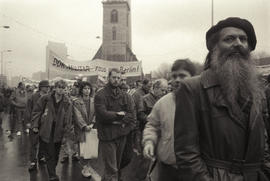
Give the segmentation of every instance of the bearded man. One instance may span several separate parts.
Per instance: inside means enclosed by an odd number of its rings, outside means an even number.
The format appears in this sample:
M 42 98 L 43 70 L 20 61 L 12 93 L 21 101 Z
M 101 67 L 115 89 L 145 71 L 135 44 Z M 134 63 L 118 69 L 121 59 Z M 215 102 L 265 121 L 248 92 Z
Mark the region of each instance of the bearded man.
M 182 180 L 189 181 L 268 181 L 267 174 L 268 154 L 267 137 L 265 125 L 266 119 L 264 106 L 265 98 L 252 58 L 250 56 L 250 52 L 254 50 L 256 46 L 256 36 L 252 24 L 247 20 L 235 17 L 231 17 L 221 21 L 216 25 L 210 28 L 206 34 L 206 42 L 209 52 L 206 59 L 205 70 L 200 76 L 195 77 L 183 81 L 180 88 L 176 94 L 176 103 L 174 135 L 174 147 L 179 176 Z

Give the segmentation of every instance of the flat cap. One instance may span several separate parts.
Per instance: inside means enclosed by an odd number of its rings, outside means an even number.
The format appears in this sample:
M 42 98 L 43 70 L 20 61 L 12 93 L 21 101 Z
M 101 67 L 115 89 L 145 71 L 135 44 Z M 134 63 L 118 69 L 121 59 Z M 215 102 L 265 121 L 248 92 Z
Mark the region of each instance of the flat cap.
M 248 20 L 239 18 L 240 17 L 230 17 L 228 18 L 220 21 L 209 29 L 206 34 L 206 41 L 207 49 L 210 51 L 214 46 L 216 42 L 213 42 L 213 39 L 211 39 L 212 35 L 224 28 L 229 27 L 233 27 L 241 29 L 247 34 L 248 38 L 248 43 L 251 50 L 251 51 L 255 49 L 257 41 L 256 39 L 256 35 L 253 26 Z

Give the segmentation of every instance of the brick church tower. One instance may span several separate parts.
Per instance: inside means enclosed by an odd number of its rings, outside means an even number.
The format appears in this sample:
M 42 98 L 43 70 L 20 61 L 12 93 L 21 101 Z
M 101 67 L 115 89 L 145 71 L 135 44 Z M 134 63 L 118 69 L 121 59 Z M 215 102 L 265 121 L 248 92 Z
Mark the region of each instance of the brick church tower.
M 103 40 L 101 46 L 96 54 L 93 59 L 101 59 L 113 61 L 138 61 L 136 57 L 133 53 L 131 47 L 132 49 L 131 36 L 131 21 L 130 4 L 130 0 L 103 0 L 103 37 L 102 35 Z

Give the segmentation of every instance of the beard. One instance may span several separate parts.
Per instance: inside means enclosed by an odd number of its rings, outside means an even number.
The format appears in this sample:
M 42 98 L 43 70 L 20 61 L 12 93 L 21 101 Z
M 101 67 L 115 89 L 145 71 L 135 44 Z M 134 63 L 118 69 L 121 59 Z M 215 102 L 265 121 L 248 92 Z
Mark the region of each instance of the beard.
M 221 53 L 219 49 L 215 48 L 211 57 L 211 68 L 216 74 L 219 82 L 221 86 L 221 90 L 225 98 L 234 111 L 242 114 L 243 113 L 241 109 L 242 105 L 239 105 L 239 100 L 251 101 L 256 109 L 260 109 L 261 102 L 264 94 L 261 83 L 255 66 L 252 59 L 250 57 L 250 52 L 242 47 L 235 47 L 234 49 L 222 51 Z

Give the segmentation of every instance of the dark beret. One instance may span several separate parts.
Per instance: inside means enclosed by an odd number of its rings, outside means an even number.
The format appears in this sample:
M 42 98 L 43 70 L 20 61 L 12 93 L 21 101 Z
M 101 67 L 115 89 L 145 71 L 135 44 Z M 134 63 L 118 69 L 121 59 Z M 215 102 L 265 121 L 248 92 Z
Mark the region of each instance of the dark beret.
M 239 18 L 237 17 L 230 17 L 226 19 L 218 22 L 215 26 L 213 26 L 207 31 L 206 36 L 206 41 L 207 49 L 210 51 L 213 47 L 216 42 L 212 42 L 211 36 L 222 29 L 228 27 L 234 27 L 244 30 L 248 37 L 249 48 L 250 46 L 251 50 L 254 50 L 257 42 L 255 32 L 253 26 L 248 20 Z
M 47 80 L 43 80 L 39 82 L 39 87 L 49 87 L 49 81 Z

